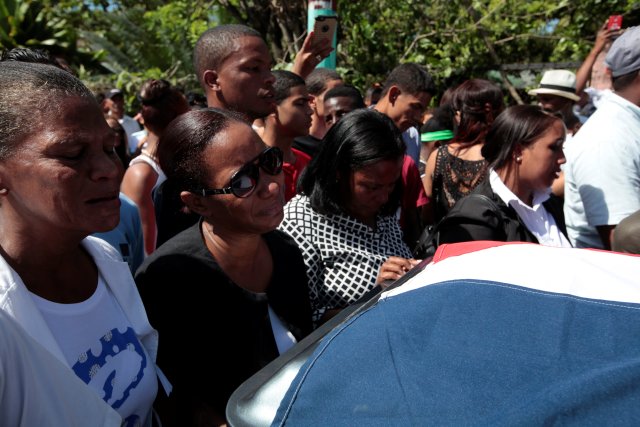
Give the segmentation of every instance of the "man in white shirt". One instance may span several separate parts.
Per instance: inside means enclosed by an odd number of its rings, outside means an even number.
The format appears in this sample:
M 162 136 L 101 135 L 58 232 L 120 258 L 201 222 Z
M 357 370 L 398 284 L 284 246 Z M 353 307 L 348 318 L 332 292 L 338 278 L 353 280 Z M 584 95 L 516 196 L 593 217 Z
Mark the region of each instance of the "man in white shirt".
M 565 217 L 570 238 L 575 247 L 610 249 L 613 230 L 620 221 L 640 209 L 640 27 L 632 27 L 615 41 L 607 55 L 605 62 L 612 74 L 614 92 L 605 96 L 600 106 L 575 136 L 571 145 L 566 147 L 567 165 L 565 169 Z

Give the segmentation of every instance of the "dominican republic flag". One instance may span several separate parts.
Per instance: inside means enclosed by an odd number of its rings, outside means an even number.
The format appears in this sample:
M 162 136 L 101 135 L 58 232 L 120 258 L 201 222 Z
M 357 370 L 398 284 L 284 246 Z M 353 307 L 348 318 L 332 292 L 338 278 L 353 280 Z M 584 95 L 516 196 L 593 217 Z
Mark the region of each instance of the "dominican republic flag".
M 302 426 L 424 426 L 434 425 L 497 426 L 539 426 L 543 425 L 640 426 L 640 257 L 601 251 L 545 247 L 531 244 L 491 244 L 475 242 L 441 246 L 433 263 L 402 286 L 384 293 L 376 304 L 330 333 L 302 368 L 282 401 L 273 425 Z

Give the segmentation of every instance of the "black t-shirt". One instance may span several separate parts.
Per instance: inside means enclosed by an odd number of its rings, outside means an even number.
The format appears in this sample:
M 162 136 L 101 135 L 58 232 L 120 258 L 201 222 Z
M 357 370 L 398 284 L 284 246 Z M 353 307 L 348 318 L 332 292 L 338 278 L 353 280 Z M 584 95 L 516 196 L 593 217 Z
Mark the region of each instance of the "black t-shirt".
M 160 247 L 162 244 L 199 221 L 200 216 L 193 213 L 187 212 L 185 207 L 180 197 L 181 190 L 175 185 L 171 179 L 166 179 L 155 191 L 153 195 L 156 219 L 157 234 L 156 247 Z
M 307 154 L 313 158 L 318 152 L 321 146 L 322 140 L 314 137 L 310 135 L 295 138 L 292 147 L 301 151 Z
M 273 277 L 266 294 L 257 294 L 244 290 L 233 283 L 220 268 L 206 247 L 198 223 L 170 240 L 147 258 L 136 274 L 136 279 L 150 322 L 159 332 L 158 365 L 175 387 L 169 399 L 160 396 L 155 405 L 166 425 L 192 425 L 193 415 L 202 412 L 200 408 L 209 406 L 222 416 L 231 394 L 240 384 L 279 355 L 271 327 L 268 312 L 269 305 L 298 341 L 311 332 L 312 327 L 305 266 L 300 250 L 290 237 L 277 230 L 263 235 L 273 258 Z

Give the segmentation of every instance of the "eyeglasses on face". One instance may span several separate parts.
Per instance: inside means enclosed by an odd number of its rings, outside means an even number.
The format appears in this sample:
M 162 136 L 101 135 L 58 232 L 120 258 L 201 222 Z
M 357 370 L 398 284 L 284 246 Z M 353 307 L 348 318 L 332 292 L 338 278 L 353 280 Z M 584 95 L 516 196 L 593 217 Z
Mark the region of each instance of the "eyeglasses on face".
M 232 194 L 239 198 L 248 197 L 254 190 L 258 184 L 259 180 L 259 170 L 261 169 L 268 174 L 273 176 L 277 175 L 282 171 L 283 161 L 283 153 L 278 147 L 269 147 L 254 159 L 244 165 L 237 171 L 233 174 L 227 187 L 219 189 L 203 189 L 199 192 L 204 196 L 224 194 Z

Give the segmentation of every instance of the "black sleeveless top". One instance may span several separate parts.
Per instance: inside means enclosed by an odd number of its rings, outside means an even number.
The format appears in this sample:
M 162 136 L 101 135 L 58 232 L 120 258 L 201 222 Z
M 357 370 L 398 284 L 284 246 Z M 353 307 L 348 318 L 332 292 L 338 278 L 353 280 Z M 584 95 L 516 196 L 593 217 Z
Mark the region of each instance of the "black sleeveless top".
M 434 219 L 436 223 L 447 214 L 457 201 L 468 194 L 481 183 L 486 179 L 488 163 L 484 160 L 471 161 L 462 159 L 451 154 L 445 145 L 438 148 L 432 187 L 432 197 L 434 201 L 435 216 Z

